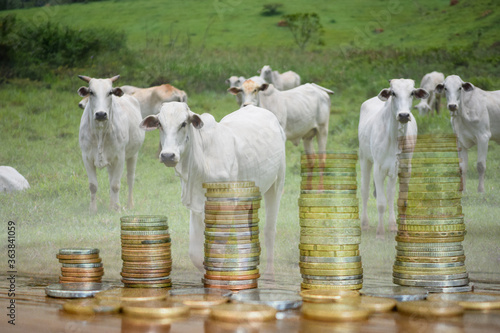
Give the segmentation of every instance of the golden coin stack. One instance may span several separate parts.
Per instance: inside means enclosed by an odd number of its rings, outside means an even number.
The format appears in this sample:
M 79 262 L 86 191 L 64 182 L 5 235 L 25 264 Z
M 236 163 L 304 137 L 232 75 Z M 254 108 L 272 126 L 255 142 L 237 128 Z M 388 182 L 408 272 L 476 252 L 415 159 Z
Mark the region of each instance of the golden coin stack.
M 122 256 L 123 261 L 121 275 L 125 287 L 149 288 L 164 288 L 171 287 L 171 283 L 170 274 L 172 265 L 171 252 L 171 240 L 168 229 L 167 216 L 159 216 L 139 215 L 121 217 L 121 234 Z
M 100 283 L 104 274 L 102 260 L 99 256 L 99 249 L 91 248 L 64 248 L 59 250 L 59 252 L 56 256 L 62 265 L 61 271 L 61 275 L 59 278 L 60 283 L 89 282 L 96 283 Z
M 361 239 L 361 233 L 358 209 L 356 169 L 357 152 L 330 152 L 321 154 L 306 154 L 301 156 L 301 193 L 298 201 L 300 224 L 300 260 L 299 265 L 303 280 L 301 285 L 302 289 L 344 289 L 356 290 L 362 288 L 362 264 L 359 252 L 359 246 Z
M 402 151 L 399 158 L 399 185 L 397 247 L 397 255 L 393 270 L 393 282 L 400 285 L 425 287 L 432 291 L 465 291 L 470 290 L 468 275 L 466 271 L 464 250 L 462 244 L 466 233 L 461 203 L 462 193 L 461 173 L 455 134 L 418 136 L 417 140 L 407 140 L 401 143 Z
M 261 195 L 258 187 L 251 181 L 242 181 L 238 182 L 220 182 L 204 183 L 203 187 L 207 189 L 206 196 L 207 200 L 205 204 L 205 225 L 204 266 L 206 271 L 202 281 L 205 287 L 235 290 L 257 288 L 260 275 L 258 268 L 261 248 L 259 243 L 258 212 L 260 205 Z

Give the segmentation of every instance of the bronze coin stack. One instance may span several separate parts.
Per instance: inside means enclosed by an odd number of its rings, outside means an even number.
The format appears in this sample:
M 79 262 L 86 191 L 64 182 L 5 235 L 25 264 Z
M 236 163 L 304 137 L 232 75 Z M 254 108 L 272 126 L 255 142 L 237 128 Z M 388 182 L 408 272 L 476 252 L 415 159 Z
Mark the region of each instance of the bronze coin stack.
M 205 225 L 204 266 L 206 271 L 202 281 L 205 287 L 234 290 L 257 288 L 260 275 L 258 268 L 261 250 L 259 241 L 258 212 L 260 205 L 261 195 L 258 187 L 251 181 L 241 181 L 237 182 L 220 182 L 204 183 L 202 187 L 206 188 L 205 219 Z
M 447 135 L 426 135 L 407 139 L 401 142 L 402 151 L 399 157 L 399 185 L 397 247 L 397 255 L 393 270 L 393 282 L 399 285 L 425 287 L 432 292 L 455 292 L 471 290 L 465 264 L 465 257 L 462 242 L 466 233 L 461 203 L 462 193 L 462 177 L 459 161 L 456 138 L 454 134 Z
M 56 256 L 62 265 L 61 271 L 61 275 L 59 278 L 60 283 L 85 282 L 100 283 L 104 274 L 102 260 L 99 256 L 99 249 L 91 248 L 64 248 L 59 250 L 59 252 Z
M 147 288 L 167 288 L 171 287 L 171 282 L 170 275 L 172 266 L 171 249 L 171 240 L 168 229 L 167 216 L 162 216 L 138 215 L 121 217 L 121 234 L 122 256 L 123 263 L 121 273 L 122 281 L 126 287 Z
M 361 234 L 359 214 L 359 202 L 357 198 L 357 178 L 356 174 L 357 152 L 328 152 L 319 154 L 302 154 L 301 159 L 301 193 L 298 201 L 300 224 L 300 257 L 299 266 L 303 281 L 301 285 L 301 289 L 326 289 L 357 290 L 362 288 L 363 272 L 359 246 L 361 239 Z

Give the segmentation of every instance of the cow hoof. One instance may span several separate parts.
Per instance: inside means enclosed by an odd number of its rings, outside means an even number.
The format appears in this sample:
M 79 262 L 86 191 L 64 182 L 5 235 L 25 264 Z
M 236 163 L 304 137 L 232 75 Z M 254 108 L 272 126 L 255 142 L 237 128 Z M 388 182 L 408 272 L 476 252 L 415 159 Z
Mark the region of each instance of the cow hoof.
M 376 239 L 379 240 L 384 240 L 385 238 L 385 234 L 382 232 L 377 232 L 376 235 Z
M 368 231 L 370 228 L 371 227 L 367 224 L 363 224 L 362 223 L 361 228 L 363 231 Z

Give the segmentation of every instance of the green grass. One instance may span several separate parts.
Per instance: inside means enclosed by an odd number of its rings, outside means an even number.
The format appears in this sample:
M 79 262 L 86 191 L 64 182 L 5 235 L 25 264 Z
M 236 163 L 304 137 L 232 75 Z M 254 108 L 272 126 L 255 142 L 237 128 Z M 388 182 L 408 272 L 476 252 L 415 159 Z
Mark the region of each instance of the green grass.
M 218 120 L 237 108 L 234 97 L 225 92 L 224 80 L 231 75 L 253 76 L 266 63 L 280 70 L 293 69 L 301 75 L 304 82 L 314 82 L 333 89 L 328 149 L 358 149 L 357 128 L 361 103 L 388 86 L 387 79 L 403 77 L 415 79 L 417 86 L 424 73 L 434 70 L 458 74 L 482 88 L 495 90 L 500 88 L 499 51 L 493 23 L 498 23 L 498 5 L 493 1 L 461 1 L 458 6 L 448 7 L 449 1 L 413 1 L 385 25 L 383 33 L 370 35 L 366 42 L 356 42 L 356 30 L 371 26 L 372 16 L 387 7 L 384 1 L 354 1 L 344 2 L 316 1 L 313 7 L 300 1 L 288 1 L 284 7 L 285 12 L 318 11 L 325 29 L 326 47 L 309 47 L 306 53 L 297 52 L 287 30 L 276 26 L 277 17 L 263 17 L 259 15 L 263 2 L 238 2 L 218 16 L 211 2 L 188 1 L 152 2 L 114 1 L 15 11 L 19 16 L 29 20 L 46 12 L 54 21 L 80 28 L 109 28 L 123 30 L 128 37 L 130 51 L 126 62 L 121 62 L 122 56 L 96 56 L 92 63 L 83 62 L 78 68 L 58 68 L 43 81 L 12 79 L 0 86 L 0 164 L 13 166 L 29 180 L 32 189 L 13 195 L 0 195 L 0 221 L 17 221 L 18 267 L 19 272 L 58 275 L 59 265 L 54 255 L 60 247 L 91 246 L 100 247 L 108 278 L 118 278 L 120 268 L 119 217 L 130 214 L 163 214 L 168 216 L 173 240 L 174 272 L 186 272 L 190 280 L 200 282 L 187 255 L 189 212 L 180 203 L 180 183 L 173 171 L 157 161 L 158 133 L 148 132 L 139 156 L 134 194 L 136 207 L 131 211 L 109 212 L 109 184 L 106 170 L 99 170 L 98 215 L 88 214 L 89 196 L 87 179 L 78 142 L 78 130 L 82 111 L 76 107 L 80 98 L 75 91 L 84 84 L 75 75 L 82 74 L 99 77 L 122 74 L 119 84 L 148 85 L 167 81 L 188 92 L 190 108 L 196 113 L 210 112 Z M 468 191 L 462 199 L 469 233 L 464 244 L 468 253 L 467 265 L 472 273 L 482 272 L 499 273 L 498 260 L 500 229 L 496 218 L 500 212 L 500 147 L 491 143 L 487 161 L 486 194 L 477 194 L 476 148 L 471 149 L 469 160 Z M 287 142 L 287 166 L 286 183 L 279 215 L 276 245 L 276 271 L 290 271 L 293 278 L 300 277 L 297 266 L 299 233 L 297 201 L 300 184 L 300 154 L 304 149 Z M 394 238 L 389 233 L 384 241 L 375 241 L 376 211 L 375 200 L 370 197 L 369 214 L 372 229 L 364 234 L 361 249 L 366 277 L 382 271 L 390 272 L 394 257 Z M 451 133 L 448 112 L 442 108 L 442 113 L 434 118 L 416 116 L 420 133 Z M 123 177 L 120 203 L 125 204 L 127 187 Z M 346 54 L 339 48 L 343 42 L 350 45 Z M 479 17 L 488 9 L 494 9 L 491 15 Z M 172 47 L 168 42 L 178 34 L 178 39 Z M 480 29 L 482 33 L 479 41 L 476 34 Z

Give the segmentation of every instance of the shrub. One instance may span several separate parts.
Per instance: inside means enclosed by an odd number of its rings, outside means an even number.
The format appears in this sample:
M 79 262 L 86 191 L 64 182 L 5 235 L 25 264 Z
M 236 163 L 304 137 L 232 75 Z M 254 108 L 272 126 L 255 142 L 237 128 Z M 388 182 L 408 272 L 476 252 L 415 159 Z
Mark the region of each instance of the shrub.
M 295 42 L 300 49 L 304 50 L 309 43 L 313 41 L 319 45 L 323 45 L 324 43 L 321 38 L 321 37 L 324 32 L 322 25 L 321 25 L 319 16 L 315 13 L 297 13 L 295 14 L 284 15 L 283 18 L 288 23 L 288 27 L 292 34 Z
M 261 12 L 261 15 L 266 16 L 273 16 L 278 15 L 282 13 L 279 9 L 284 5 L 280 3 L 269 3 L 271 4 L 267 4 L 263 5 L 263 8 Z

